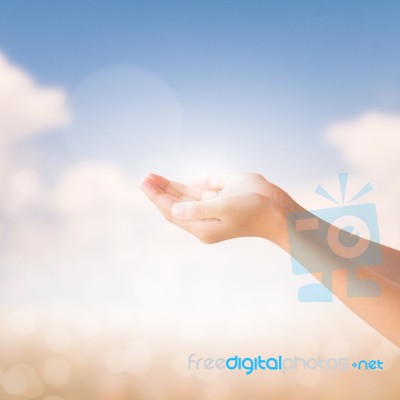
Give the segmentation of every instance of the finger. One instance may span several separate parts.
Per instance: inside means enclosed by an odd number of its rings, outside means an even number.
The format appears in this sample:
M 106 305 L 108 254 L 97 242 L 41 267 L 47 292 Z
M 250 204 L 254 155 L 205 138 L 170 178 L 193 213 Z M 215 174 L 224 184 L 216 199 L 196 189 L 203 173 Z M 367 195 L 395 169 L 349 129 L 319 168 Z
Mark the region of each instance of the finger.
M 216 219 L 196 220 L 190 221 L 184 220 L 180 220 L 173 218 L 172 222 L 179 227 L 184 230 L 194 235 L 202 241 L 206 243 L 213 243 L 221 240 L 222 235 L 223 231 L 223 223 Z
M 147 178 L 144 178 L 140 185 L 141 190 L 142 190 L 151 201 L 158 195 L 162 193 L 160 189 L 153 182 Z
M 222 222 L 217 219 L 184 220 L 184 219 L 175 218 L 171 212 L 171 211 L 175 204 L 178 204 L 175 199 L 168 194 L 162 192 L 152 181 L 146 179 L 141 183 L 141 188 L 149 198 L 157 207 L 167 220 L 173 223 L 182 229 L 194 235 L 204 242 L 211 243 L 218 241 L 221 233 L 221 229 L 223 229 Z
M 149 174 L 148 178 L 156 184 L 159 188 L 175 197 L 180 200 L 200 200 L 202 195 L 202 190 L 198 187 L 187 185 L 177 182 L 171 181 L 161 176 L 154 174 Z
M 145 178 L 140 186 L 143 191 L 147 196 L 159 209 L 165 216 L 171 216 L 171 210 L 173 206 L 177 201 L 175 198 L 168 194 L 163 192 L 159 187 L 155 185 L 152 181 Z
M 216 219 L 220 219 L 221 214 L 224 208 L 225 201 L 221 198 L 215 198 L 209 200 L 201 201 L 197 201 L 183 202 L 175 203 L 172 208 L 172 216 L 180 220 L 193 220 Z
M 161 183 L 161 180 L 155 179 L 152 174 L 150 175 L 145 177 L 141 185 L 142 190 L 147 194 L 147 193 L 151 194 L 148 197 L 152 200 L 156 195 L 165 194 L 169 194 L 173 197 L 175 197 L 179 201 L 181 196 L 180 196 L 175 193 L 176 192 L 166 190 L 168 184 L 166 183 Z M 157 178 L 161 178 L 166 181 L 166 179 L 161 177 Z
M 201 200 L 209 200 L 215 198 L 219 196 L 219 191 L 215 190 L 204 190 L 201 196 Z
M 191 184 L 204 190 L 212 190 L 217 191 L 223 189 L 225 186 L 226 181 L 228 176 L 226 175 L 210 175 L 205 177 L 194 180 Z

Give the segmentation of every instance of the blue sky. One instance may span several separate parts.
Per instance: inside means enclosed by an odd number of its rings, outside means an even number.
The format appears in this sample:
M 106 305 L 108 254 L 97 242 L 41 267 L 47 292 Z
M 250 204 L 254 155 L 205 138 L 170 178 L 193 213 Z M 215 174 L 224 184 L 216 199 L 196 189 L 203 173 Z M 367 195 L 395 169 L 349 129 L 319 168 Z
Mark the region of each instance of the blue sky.
M 182 106 L 184 139 L 179 151 L 189 153 L 195 148 L 206 150 L 210 145 L 236 159 L 238 168 L 255 169 L 284 180 L 300 170 L 308 173 L 335 173 L 345 167 L 331 149 L 324 145 L 321 137 L 326 126 L 334 121 L 352 118 L 366 111 L 396 112 L 400 105 L 400 28 L 399 24 L 400 6 L 396 1 L 117 1 L 65 1 L 39 0 L 35 1 L 11 0 L 0 4 L 0 48 L 13 61 L 27 70 L 42 83 L 62 86 L 72 95 L 87 77 L 104 68 L 123 64 L 142 68 L 162 78 L 171 88 Z M 89 156 L 115 160 L 120 158 L 125 167 L 135 170 L 135 163 L 118 155 L 118 143 L 114 144 L 115 151 L 111 155 L 99 142 L 98 151 Z M 135 139 L 131 140 L 122 143 L 135 146 L 147 139 Z

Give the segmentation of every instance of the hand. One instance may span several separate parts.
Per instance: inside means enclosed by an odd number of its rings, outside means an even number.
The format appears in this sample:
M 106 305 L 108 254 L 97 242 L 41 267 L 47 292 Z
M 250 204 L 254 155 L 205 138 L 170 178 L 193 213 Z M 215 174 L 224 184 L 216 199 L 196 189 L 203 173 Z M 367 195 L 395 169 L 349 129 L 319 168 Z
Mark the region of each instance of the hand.
M 331 252 L 325 242 L 317 235 L 310 236 L 296 235 L 290 239 L 296 244 L 290 250 L 288 238 L 287 214 L 294 211 L 306 212 L 281 189 L 257 174 L 249 173 L 210 176 L 187 185 L 170 181 L 160 176 L 151 174 L 144 179 L 141 188 L 162 213 L 166 219 L 196 236 L 205 243 L 211 243 L 242 236 L 258 236 L 271 240 L 295 257 L 311 273 L 322 271 L 321 281 L 329 290 L 333 290 L 332 279 L 334 271 L 335 294 L 341 300 L 354 312 L 394 343 L 400 346 L 400 292 L 398 283 L 394 279 L 400 260 L 400 251 L 381 246 L 382 253 L 381 272 L 375 266 L 359 268 L 357 282 L 374 281 L 380 286 L 381 295 L 377 297 L 352 297 L 347 294 L 348 283 L 347 264 L 340 268 L 340 263 L 333 266 Z M 323 279 L 328 273 L 328 281 Z M 320 220 L 321 225 L 328 223 Z
M 193 234 L 205 243 L 213 243 L 232 238 L 246 236 L 256 236 L 266 238 L 282 246 L 286 236 L 286 225 L 285 204 L 290 198 L 284 191 L 269 182 L 259 174 L 251 173 L 237 173 L 239 174 L 213 175 L 195 181 L 188 185 L 170 181 L 160 176 L 153 174 L 148 175 L 141 184 L 142 190 L 158 208 L 167 220 Z

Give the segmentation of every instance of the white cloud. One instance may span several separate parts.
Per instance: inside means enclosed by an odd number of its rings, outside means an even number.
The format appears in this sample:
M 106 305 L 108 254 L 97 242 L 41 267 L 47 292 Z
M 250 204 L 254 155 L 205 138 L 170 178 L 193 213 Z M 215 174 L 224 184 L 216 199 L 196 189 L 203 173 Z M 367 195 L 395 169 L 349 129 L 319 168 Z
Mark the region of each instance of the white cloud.
M 45 202 L 46 191 L 43 185 L 40 171 L 34 167 L 20 165 L 15 159 L 11 145 L 20 142 L 29 136 L 48 130 L 64 126 L 70 117 L 66 102 L 66 95 L 61 89 L 53 88 L 44 88 L 39 85 L 25 72 L 8 61 L 6 57 L 0 53 L 0 195 L 1 199 L 0 210 L 1 218 L 0 223 L 3 232 L 12 247 L 17 244 L 11 238 L 11 231 L 17 238 L 16 226 L 27 217 L 31 210 Z M 3 254 L 7 251 L 3 242 Z
M 15 139 L 30 135 L 50 129 L 57 128 L 64 125 L 69 120 L 68 110 L 66 106 L 66 97 L 62 90 L 55 88 L 42 88 L 29 77 L 26 73 L 9 62 L 5 56 L 0 53 L 0 144 L 4 144 Z
M 400 210 L 398 206 L 400 202 L 400 193 L 398 189 L 400 185 L 400 115 L 387 114 L 375 112 L 368 112 L 350 120 L 337 122 L 330 125 L 327 130 L 327 138 L 330 143 L 335 146 L 348 164 L 350 171 L 350 177 L 353 187 L 359 187 L 369 181 L 373 184 L 374 190 L 369 199 L 377 204 L 381 236 L 381 241 L 385 244 L 400 248 Z
M 327 138 L 342 154 L 346 160 L 351 165 L 361 172 L 384 178 L 388 175 L 396 177 L 400 170 L 400 115 L 391 115 L 374 112 L 368 112 L 354 119 L 347 121 L 343 121 L 332 124 L 328 129 Z

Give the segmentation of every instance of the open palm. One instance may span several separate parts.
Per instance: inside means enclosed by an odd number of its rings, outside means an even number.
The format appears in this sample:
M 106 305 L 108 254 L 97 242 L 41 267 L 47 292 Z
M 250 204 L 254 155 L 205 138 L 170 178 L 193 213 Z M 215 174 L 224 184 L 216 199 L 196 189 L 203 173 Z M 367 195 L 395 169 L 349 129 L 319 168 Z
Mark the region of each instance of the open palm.
M 269 227 L 276 224 L 279 216 L 274 205 L 277 199 L 277 187 L 258 174 L 252 173 L 237 173 L 239 174 L 212 175 L 194 181 L 189 185 L 171 181 L 158 175 L 150 174 L 144 180 L 141 187 L 144 192 L 157 207 L 168 221 L 195 235 L 204 242 L 211 243 L 239 236 L 261 236 L 265 237 Z

